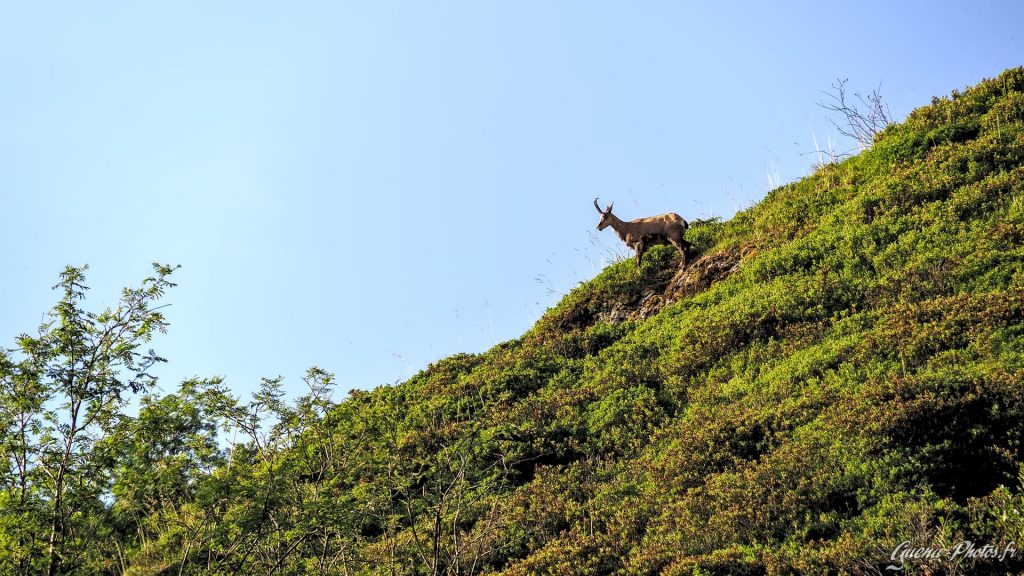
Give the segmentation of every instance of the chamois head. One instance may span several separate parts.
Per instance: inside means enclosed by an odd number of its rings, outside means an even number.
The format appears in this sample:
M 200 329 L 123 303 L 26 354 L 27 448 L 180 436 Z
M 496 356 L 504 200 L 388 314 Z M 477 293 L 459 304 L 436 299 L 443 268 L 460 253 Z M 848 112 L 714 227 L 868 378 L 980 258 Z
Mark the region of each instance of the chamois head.
M 601 231 L 611 224 L 611 215 L 614 202 L 605 209 L 603 211 L 598 204 L 598 198 L 594 198 L 594 203 L 595 209 L 601 214 L 601 218 L 597 226 L 597 230 Z

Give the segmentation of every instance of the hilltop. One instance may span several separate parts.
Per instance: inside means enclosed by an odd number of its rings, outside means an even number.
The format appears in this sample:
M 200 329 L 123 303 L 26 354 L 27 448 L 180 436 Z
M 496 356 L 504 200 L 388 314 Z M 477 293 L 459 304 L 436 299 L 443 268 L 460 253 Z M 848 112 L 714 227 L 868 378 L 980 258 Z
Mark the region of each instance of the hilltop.
M 307 376 L 315 391 L 292 407 L 280 404 L 273 381 L 253 404 L 235 405 L 218 382 L 189 382 L 175 395 L 144 400 L 131 441 L 110 449 L 109 505 L 97 504 L 67 536 L 67 564 L 94 572 L 141 574 L 712 574 L 883 573 L 900 542 L 948 549 L 963 540 L 998 546 L 1024 541 L 1023 489 L 1024 390 L 1024 68 L 1018 68 L 922 107 L 880 133 L 869 149 L 776 190 L 730 220 L 694 222 L 687 236 L 697 253 L 681 271 L 673 247 L 656 247 L 638 269 L 632 259 L 613 264 L 563 298 L 527 334 L 482 353 L 444 358 L 402 384 L 355 392 L 336 405 L 323 396 L 331 377 L 315 369 Z M 281 424 L 222 453 L 211 440 L 215 426 L 243 427 L 251 413 L 253 422 L 269 417 Z M 942 566 L 944 571 L 1011 573 L 1023 567 L 1020 558 Z M 8 534 L 0 559 L 44 548 L 44 543 L 12 545 Z

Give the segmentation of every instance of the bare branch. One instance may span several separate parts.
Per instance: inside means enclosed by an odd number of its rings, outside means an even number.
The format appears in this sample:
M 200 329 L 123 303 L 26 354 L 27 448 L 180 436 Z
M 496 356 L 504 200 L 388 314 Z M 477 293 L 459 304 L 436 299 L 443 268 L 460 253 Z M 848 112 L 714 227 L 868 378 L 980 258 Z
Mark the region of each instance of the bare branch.
M 861 149 L 866 149 L 874 142 L 875 136 L 892 123 L 891 113 L 880 93 L 880 85 L 869 94 L 854 93 L 852 99 L 848 98 L 846 88 L 847 79 L 837 80 L 832 86 L 832 92 L 824 92 L 828 97 L 827 102 L 817 104 L 828 111 L 842 114 L 842 120 L 838 122 L 832 117 L 828 118 L 839 133 L 858 142 Z

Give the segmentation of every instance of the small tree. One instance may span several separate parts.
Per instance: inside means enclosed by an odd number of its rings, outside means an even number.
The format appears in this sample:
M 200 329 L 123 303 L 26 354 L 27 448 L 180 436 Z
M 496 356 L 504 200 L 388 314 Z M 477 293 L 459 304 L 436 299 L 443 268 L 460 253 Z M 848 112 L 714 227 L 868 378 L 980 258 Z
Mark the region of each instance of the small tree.
M 825 93 L 830 99 L 826 102 L 817 104 L 828 111 L 841 114 L 844 120 L 839 122 L 830 117 L 832 123 L 840 134 L 856 140 L 862 150 L 871 146 L 876 135 L 893 122 L 888 106 L 884 103 L 878 87 L 866 96 L 856 91 L 853 95 L 853 99 L 847 99 L 846 86 L 848 79 L 837 80 L 832 86 L 832 92 Z
M 153 350 L 139 351 L 156 331 L 164 332 L 167 325 L 156 303 L 173 284 L 168 279 L 175 268 L 154 264 L 155 275 L 144 280 L 139 288 L 124 288 L 118 306 L 98 314 L 83 310 L 86 267 L 66 267 L 56 287 L 63 295 L 35 336 L 21 335 L 14 350 L 0 350 L 0 456 L 0 517 L 18 519 L 0 524 L 0 560 L 21 573 L 44 573 L 48 575 L 95 571 L 88 563 L 104 561 L 97 540 L 107 529 L 104 499 L 109 497 L 111 464 L 103 444 L 116 430 L 130 396 L 148 390 L 156 380 L 148 371 L 155 363 L 164 361 Z

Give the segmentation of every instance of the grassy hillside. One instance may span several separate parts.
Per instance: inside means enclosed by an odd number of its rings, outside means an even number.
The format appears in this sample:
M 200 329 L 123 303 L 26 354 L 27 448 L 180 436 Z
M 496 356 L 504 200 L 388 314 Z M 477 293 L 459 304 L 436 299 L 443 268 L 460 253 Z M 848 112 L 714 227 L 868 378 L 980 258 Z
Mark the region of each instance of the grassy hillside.
M 191 382 L 175 395 L 148 399 L 134 426 L 155 435 L 133 454 L 114 451 L 104 536 L 76 545 L 99 572 L 140 574 L 718 574 L 883 573 L 897 544 L 951 548 L 962 539 L 999 546 L 1024 539 L 1021 475 L 1024 397 L 1024 69 L 1015 69 L 923 108 L 881 133 L 869 150 L 778 189 L 728 222 L 696 222 L 688 235 L 698 254 L 681 272 L 672 247 L 655 248 L 639 270 L 632 260 L 616 263 L 569 294 L 525 335 L 482 354 L 448 357 L 399 385 L 352 393 L 336 406 L 315 392 L 293 406 L 280 405 L 272 382 L 253 403 L 233 406 L 216 382 Z M 264 412 L 282 422 L 221 454 L 207 442 L 211 425 L 262 421 Z M 1014 573 L 1024 566 L 1020 560 L 908 563 L 903 572 Z M 195 421 L 159 427 L 187 406 Z M 312 370 L 314 392 L 330 377 Z M 156 457 L 144 447 L 167 445 Z

